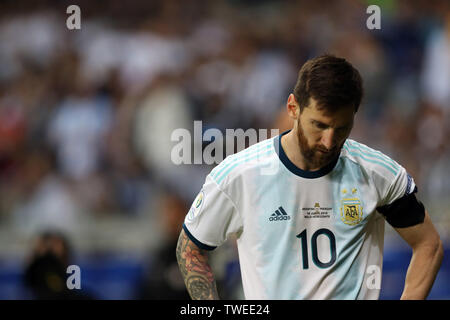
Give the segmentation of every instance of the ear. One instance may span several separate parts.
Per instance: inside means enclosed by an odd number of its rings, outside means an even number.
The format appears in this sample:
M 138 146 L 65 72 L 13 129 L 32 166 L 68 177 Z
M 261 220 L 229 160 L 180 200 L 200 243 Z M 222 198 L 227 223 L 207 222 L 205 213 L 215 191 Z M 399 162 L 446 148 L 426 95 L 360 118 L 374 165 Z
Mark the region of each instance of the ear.
M 300 113 L 300 109 L 299 105 L 296 100 L 294 94 L 291 93 L 288 98 L 286 105 L 288 116 L 293 119 L 297 119 Z

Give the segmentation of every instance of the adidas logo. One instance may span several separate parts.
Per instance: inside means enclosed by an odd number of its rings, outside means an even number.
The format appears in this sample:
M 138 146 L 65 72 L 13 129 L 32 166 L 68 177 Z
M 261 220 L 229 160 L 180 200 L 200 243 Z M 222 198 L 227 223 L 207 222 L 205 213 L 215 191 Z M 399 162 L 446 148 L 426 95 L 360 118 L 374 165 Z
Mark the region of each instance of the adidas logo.
M 269 218 L 269 221 L 277 221 L 286 220 L 290 220 L 291 217 L 286 213 L 284 209 L 280 206 Z

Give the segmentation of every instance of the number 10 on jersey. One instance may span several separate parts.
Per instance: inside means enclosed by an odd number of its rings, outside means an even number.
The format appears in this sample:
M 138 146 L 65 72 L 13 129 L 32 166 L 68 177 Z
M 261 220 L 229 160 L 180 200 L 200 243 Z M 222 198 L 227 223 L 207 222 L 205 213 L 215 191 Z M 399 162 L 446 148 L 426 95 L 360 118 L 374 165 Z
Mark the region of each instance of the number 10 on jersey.
M 332 231 L 326 228 L 322 228 L 313 233 L 310 240 L 311 250 L 311 254 L 312 260 L 317 267 L 322 268 L 329 268 L 335 263 L 336 259 L 336 242 L 335 237 Z M 307 229 L 305 229 L 295 237 L 299 238 L 301 241 L 301 245 L 303 269 L 309 269 L 308 238 Z M 317 244 L 319 236 L 327 236 L 330 243 L 330 257 L 329 261 L 320 261 L 318 253 L 318 246 Z

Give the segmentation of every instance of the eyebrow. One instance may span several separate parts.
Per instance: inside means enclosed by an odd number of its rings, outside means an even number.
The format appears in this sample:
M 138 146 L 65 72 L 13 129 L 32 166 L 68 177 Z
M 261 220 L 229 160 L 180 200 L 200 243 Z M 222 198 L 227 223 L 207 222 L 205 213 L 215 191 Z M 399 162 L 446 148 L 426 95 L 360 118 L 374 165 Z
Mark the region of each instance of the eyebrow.
M 317 120 L 313 119 L 311 119 L 311 123 L 312 121 L 313 123 L 318 125 L 322 127 L 326 127 L 327 128 L 331 126 L 327 124 Z M 350 126 L 352 124 L 350 123 L 347 124 L 337 128 L 335 129 L 344 129 Z
M 325 127 L 330 127 L 329 125 L 317 120 L 311 119 L 311 122 L 320 126 Z

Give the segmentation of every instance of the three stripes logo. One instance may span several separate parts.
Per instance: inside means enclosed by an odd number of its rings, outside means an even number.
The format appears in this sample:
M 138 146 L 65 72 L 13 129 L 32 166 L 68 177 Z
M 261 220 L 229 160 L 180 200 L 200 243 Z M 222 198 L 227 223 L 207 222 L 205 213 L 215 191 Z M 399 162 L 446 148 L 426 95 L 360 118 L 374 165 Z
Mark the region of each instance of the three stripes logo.
M 277 221 L 290 220 L 291 217 L 286 213 L 284 209 L 280 206 L 269 218 L 269 221 Z

